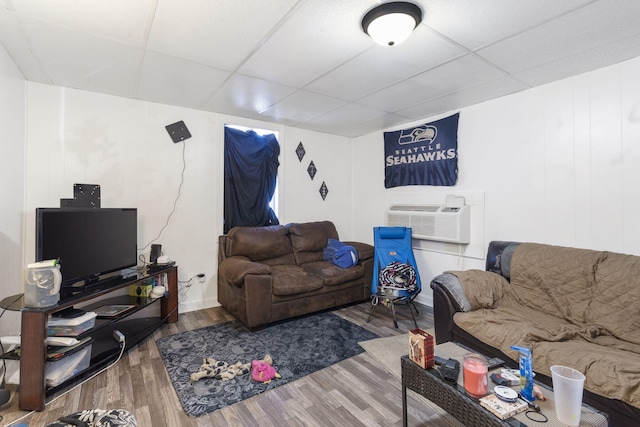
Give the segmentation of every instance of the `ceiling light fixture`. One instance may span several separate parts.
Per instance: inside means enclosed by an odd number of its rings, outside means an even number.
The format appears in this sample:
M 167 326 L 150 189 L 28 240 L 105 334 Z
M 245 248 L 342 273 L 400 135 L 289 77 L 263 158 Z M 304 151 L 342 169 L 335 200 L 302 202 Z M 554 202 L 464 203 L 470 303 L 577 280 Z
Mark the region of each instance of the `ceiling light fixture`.
M 367 12 L 362 19 L 362 29 L 376 42 L 384 46 L 392 46 L 400 43 L 408 38 L 411 33 L 420 23 L 422 19 L 422 10 L 415 4 L 407 2 L 387 2 L 379 5 Z

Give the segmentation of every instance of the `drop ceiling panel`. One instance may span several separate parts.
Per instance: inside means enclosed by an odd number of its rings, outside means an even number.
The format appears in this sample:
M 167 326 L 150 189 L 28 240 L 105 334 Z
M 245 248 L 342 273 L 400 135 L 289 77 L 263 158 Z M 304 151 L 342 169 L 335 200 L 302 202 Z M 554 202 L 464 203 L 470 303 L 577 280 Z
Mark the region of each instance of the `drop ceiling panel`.
M 469 54 L 432 69 L 359 100 L 358 102 L 384 111 L 392 112 L 401 110 L 453 92 L 461 90 L 489 81 L 497 79 L 504 76 L 504 74 L 473 54 Z
M 577 75 L 613 64 L 625 61 L 640 56 L 640 33 L 632 36 L 572 55 L 548 63 L 515 73 L 518 78 L 531 86 L 535 86 Z
M 210 111 L 224 112 L 226 114 L 243 116 L 258 117 L 259 112 L 266 109 L 285 97 L 296 91 L 296 89 L 275 83 L 238 74 L 233 74 L 206 104 L 204 108 Z
M 408 118 L 394 114 L 385 114 L 384 116 L 376 117 L 365 122 L 357 123 L 351 125 L 341 130 L 337 133 L 344 136 L 352 137 L 356 137 L 361 135 L 379 131 L 380 135 L 380 142 L 382 143 L 383 129 L 395 128 L 405 124 L 410 120 Z
M 352 103 L 349 103 L 308 120 L 300 124 L 306 128 L 316 130 L 320 130 L 331 133 L 335 133 L 347 127 L 351 124 L 367 121 L 384 116 L 385 112 L 368 107 Z
M 135 98 L 137 89 L 138 77 L 141 69 L 144 52 L 142 49 L 133 49 L 122 54 L 117 61 L 107 64 L 102 68 L 79 79 L 73 82 L 73 87 L 79 89 L 114 95 L 129 98 Z
M 466 0 L 449 1 L 427 0 L 425 7 L 425 23 L 436 31 L 471 50 L 475 50 L 534 27 L 575 8 L 583 6 L 593 0 L 542 0 L 534 1 L 494 0 L 490 1 Z
M 361 54 L 310 84 L 307 88 L 322 93 L 328 94 L 343 99 L 353 101 L 433 67 L 467 53 L 458 46 L 440 37 L 424 26 L 419 26 L 407 41 L 397 46 L 382 46 L 375 44 Z
M 188 1 L 159 1 L 153 26 L 150 33 L 147 48 L 156 52 L 227 70 L 235 70 L 259 45 L 264 37 L 281 21 L 296 4 L 298 0 L 258 1 L 216 0 L 190 0 Z
M 38 60 L 33 54 L 31 49 L 26 39 L 17 15 L 13 12 L 0 8 L 0 39 L 5 48 L 10 54 L 13 60 L 26 79 L 31 81 L 43 83 L 51 83 L 45 74 Z
M 31 50 L 46 72 L 49 82 L 59 86 L 74 87 L 75 82 L 85 79 L 90 75 L 120 63 L 137 60 L 139 49 L 128 45 L 99 37 L 30 17 L 24 15 L 21 19 L 21 23 L 25 31 L 29 36 L 29 43 Z M 131 75 L 127 77 L 129 81 L 136 81 L 137 75 Z M 125 66 L 133 65 L 130 63 Z
M 303 90 L 298 91 L 287 97 L 273 106 L 262 112 L 262 116 L 273 118 L 277 120 L 284 120 L 291 123 L 305 122 L 315 117 L 337 108 L 345 104 L 345 102 L 337 99 Z
M 604 1 L 599 1 L 579 9 L 574 12 L 497 43 L 484 49 L 480 49 L 477 53 L 510 73 L 515 73 L 599 47 L 630 36 L 640 33 L 640 26 L 637 21 L 640 14 L 640 1 L 626 1 L 624 8 L 616 6 L 616 2 Z
M 147 52 L 144 59 L 139 86 L 138 98 L 169 104 L 183 106 L 196 106 L 200 109 L 222 84 L 229 75 L 229 72 L 198 64 L 173 57 Z
M 339 0 L 305 1 L 295 12 L 292 17 L 282 24 L 261 48 L 238 70 L 243 74 L 276 82 L 289 86 L 300 88 L 342 64 L 355 55 L 372 46 L 373 41 L 361 31 L 360 20 L 363 14 L 372 4 L 372 0 L 351 0 L 347 2 Z
M 52 1 L 32 0 L 19 0 L 12 3 L 16 11 L 24 16 L 29 16 L 103 38 L 108 39 L 138 47 L 143 47 L 146 40 L 146 33 L 152 20 L 156 0 L 119 0 L 97 1 L 59 0 Z
M 523 90 L 529 88 L 525 84 L 509 76 L 500 78 L 487 82 L 436 98 L 424 103 L 400 110 L 396 113 L 414 120 L 418 120 L 440 114 L 443 112 L 455 110 L 468 106 L 476 104 L 485 100 L 486 93 L 492 93 L 493 97 L 496 98 Z
M 640 56 L 640 0 L 415 0 L 425 12 L 424 21 L 405 43 L 390 48 L 376 45 L 361 29 L 361 17 L 381 0 L 188 0 L 0 0 L 0 41 L 26 80 L 200 109 L 351 136 L 358 135 L 441 114 L 451 110 Z

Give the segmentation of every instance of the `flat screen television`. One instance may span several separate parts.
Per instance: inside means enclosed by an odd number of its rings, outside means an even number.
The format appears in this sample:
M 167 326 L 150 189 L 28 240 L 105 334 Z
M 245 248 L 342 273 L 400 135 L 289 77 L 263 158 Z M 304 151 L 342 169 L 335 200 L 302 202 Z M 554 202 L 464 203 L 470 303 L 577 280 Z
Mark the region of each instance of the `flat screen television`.
M 137 208 L 37 208 L 35 232 L 36 238 L 36 261 L 60 259 L 62 278 L 62 287 L 89 286 L 98 283 L 109 274 L 137 265 Z

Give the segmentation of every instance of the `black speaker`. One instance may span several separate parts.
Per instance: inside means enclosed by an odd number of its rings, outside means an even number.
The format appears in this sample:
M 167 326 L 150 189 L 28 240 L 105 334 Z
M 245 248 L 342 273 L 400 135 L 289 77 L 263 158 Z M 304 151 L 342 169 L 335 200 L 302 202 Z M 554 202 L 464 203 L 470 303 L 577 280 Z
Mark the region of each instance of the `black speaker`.
M 80 184 L 76 183 L 74 186 L 74 197 L 75 207 L 83 207 L 100 208 L 101 206 L 100 199 L 101 201 L 100 185 L 94 184 Z
M 156 263 L 158 258 L 158 257 L 162 255 L 161 245 L 159 244 L 152 244 L 151 246 L 150 261 L 152 263 Z

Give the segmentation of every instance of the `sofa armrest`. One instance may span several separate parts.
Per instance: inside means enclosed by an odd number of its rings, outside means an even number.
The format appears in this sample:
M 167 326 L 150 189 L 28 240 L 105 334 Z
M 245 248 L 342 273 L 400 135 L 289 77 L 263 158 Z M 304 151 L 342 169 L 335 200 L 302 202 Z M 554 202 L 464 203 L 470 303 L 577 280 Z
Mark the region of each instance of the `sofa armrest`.
M 243 285 L 245 276 L 250 275 L 271 274 L 271 269 L 268 265 L 257 262 L 250 261 L 248 258 L 239 256 L 225 258 L 219 265 L 218 274 L 224 278 L 226 282 L 233 286 L 240 287 Z
M 373 258 L 374 254 L 374 247 L 368 244 L 360 242 L 344 241 L 343 243 L 354 247 L 357 251 L 359 260 L 365 260 L 371 258 Z
M 509 283 L 505 277 L 492 272 L 481 270 L 468 270 L 464 271 L 451 271 L 445 273 L 456 277 L 462 291 L 462 295 L 468 304 L 459 304 L 461 311 L 471 311 L 483 308 L 493 308 L 496 301 L 502 298 Z M 456 295 L 457 300 L 463 301 L 462 297 Z M 456 286 L 455 291 L 460 292 Z
M 429 284 L 433 291 L 433 297 L 434 323 L 436 339 L 436 344 L 452 341 L 453 337 L 453 317 L 456 312 L 470 310 L 470 305 L 465 295 L 461 284 L 455 275 L 449 273 L 445 273 L 435 277 Z
M 446 272 L 434 278 L 431 283 L 431 289 L 437 289 L 433 286 L 438 285 L 438 288 L 442 290 L 451 301 L 453 307 L 458 311 L 471 311 L 471 305 L 465 294 L 464 289 L 457 276 L 451 273 Z
M 495 302 L 503 296 L 508 282 L 504 277 L 495 273 L 479 270 L 469 270 L 467 271 L 446 272 L 434 278 L 430 285 L 433 290 L 434 308 L 434 322 L 436 333 L 436 343 L 452 341 L 454 323 L 453 318 L 456 312 L 467 312 L 482 308 L 492 308 Z

